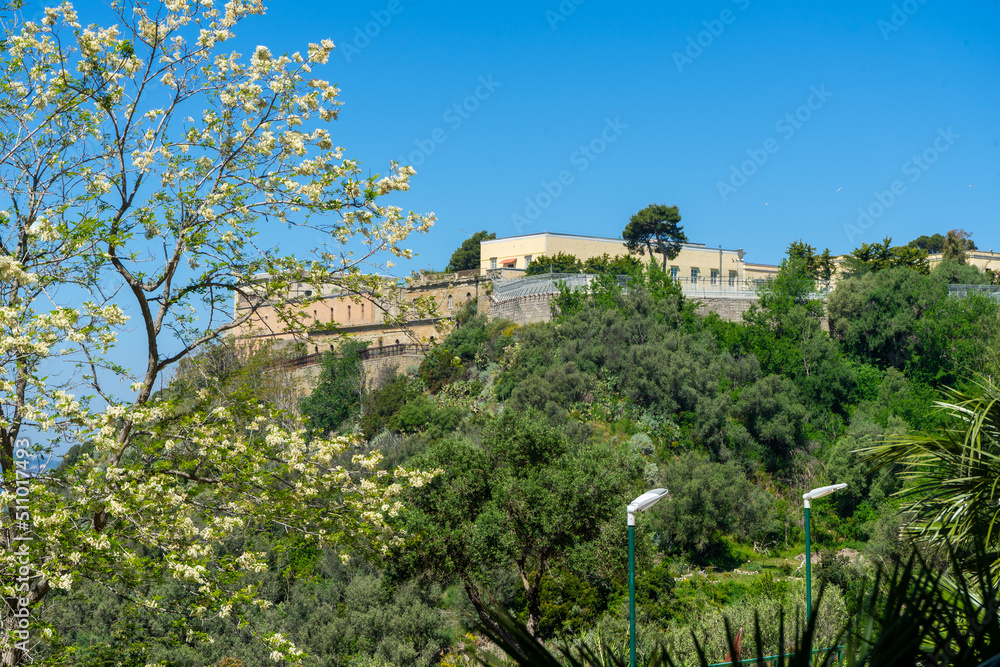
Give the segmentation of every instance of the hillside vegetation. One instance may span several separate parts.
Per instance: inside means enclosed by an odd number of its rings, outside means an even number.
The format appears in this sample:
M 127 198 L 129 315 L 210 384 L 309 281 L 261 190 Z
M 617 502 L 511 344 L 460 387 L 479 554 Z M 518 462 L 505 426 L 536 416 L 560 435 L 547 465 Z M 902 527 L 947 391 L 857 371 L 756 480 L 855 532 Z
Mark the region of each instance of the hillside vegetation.
M 317 389 L 304 405 L 315 433 L 360 433 L 359 455 L 379 448 L 386 470 L 400 463 L 439 472 L 430 483 L 409 491 L 395 520 L 406 530 L 406 540 L 386 553 L 334 554 L 310 545 L 269 551 L 268 569 L 258 579 L 273 606 L 260 610 L 255 626 L 282 632 L 308 653 L 304 665 L 368 665 L 464 664 L 464 650 L 484 645 L 479 627 L 503 638 L 512 636 L 489 609 L 502 606 L 541 641 L 627 649 L 628 606 L 625 504 L 647 488 L 666 486 L 671 495 L 638 521 L 637 578 L 640 655 L 661 644 L 678 660 L 696 659 L 692 633 L 718 661 L 726 654 L 724 618 L 745 629 L 744 654 L 755 651 L 754 616 L 759 616 L 764 653 L 778 649 L 781 616 L 789 627 L 804 616 L 802 492 L 814 487 L 847 481 L 848 489 L 813 504 L 814 577 L 826 584 L 819 610 L 815 646 L 827 646 L 860 610 L 878 564 L 889 566 L 908 555 L 899 492 L 920 485 L 920 477 L 899 475 L 908 463 L 900 456 L 875 470 L 856 453 L 912 431 L 934 432 L 948 426 L 949 415 L 933 407 L 945 386 L 968 388 L 984 369 L 996 369 L 998 303 L 985 296 L 948 297 L 949 283 L 986 283 L 989 277 L 968 266 L 945 261 L 929 272 L 906 266 L 864 267 L 839 282 L 825 304 L 810 299 L 816 274 L 793 255 L 740 323 L 702 316 L 655 263 L 634 269 L 625 288 L 609 273 L 585 293 L 565 291 L 554 301 L 554 321 L 522 327 L 463 311 L 454 330 L 416 366 L 396 376 L 364 379 L 355 346 L 326 361 Z M 167 620 L 86 586 L 54 598 L 48 609 L 63 641 L 57 648 L 77 664 L 270 665 L 266 650 L 247 642 L 241 622 L 219 618 L 204 621 L 215 640 L 211 645 L 173 635 Z M 260 365 L 217 380 L 238 384 L 260 401 L 271 401 Z M 269 534 L 248 532 L 244 539 L 267 551 Z M 931 566 L 948 560 L 931 546 Z

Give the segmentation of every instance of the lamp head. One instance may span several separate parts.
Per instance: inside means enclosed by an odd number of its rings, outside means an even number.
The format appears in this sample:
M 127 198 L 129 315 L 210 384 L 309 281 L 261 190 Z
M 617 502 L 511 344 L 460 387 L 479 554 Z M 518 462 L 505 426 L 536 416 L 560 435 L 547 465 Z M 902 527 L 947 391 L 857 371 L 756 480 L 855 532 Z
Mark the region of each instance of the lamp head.
M 629 504 L 627 510 L 631 520 L 636 512 L 645 510 L 651 507 L 668 494 L 668 490 L 664 488 L 658 488 L 646 492 L 635 499 Z
M 813 489 L 803 494 L 804 503 L 806 508 L 810 506 L 810 501 L 816 499 L 829 495 L 848 486 L 847 482 Z

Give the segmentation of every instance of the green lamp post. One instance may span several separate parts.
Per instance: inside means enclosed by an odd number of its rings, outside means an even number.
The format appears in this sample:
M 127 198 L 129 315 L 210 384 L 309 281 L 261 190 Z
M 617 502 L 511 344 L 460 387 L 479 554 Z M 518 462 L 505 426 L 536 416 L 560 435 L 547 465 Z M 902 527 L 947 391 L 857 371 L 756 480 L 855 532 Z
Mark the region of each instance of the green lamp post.
M 634 548 L 635 514 L 651 507 L 668 494 L 668 490 L 664 488 L 658 488 L 646 492 L 632 501 L 627 507 L 628 546 L 629 550 L 629 595 L 630 623 L 630 667 L 635 667 L 636 638 L 635 619 L 635 579 Z
M 848 486 L 846 482 L 817 488 L 803 494 L 804 506 L 805 537 L 806 543 L 805 557 L 806 577 L 806 608 L 807 612 L 806 623 L 808 624 L 811 618 L 811 556 L 810 533 L 810 511 L 811 501 L 831 494 Z

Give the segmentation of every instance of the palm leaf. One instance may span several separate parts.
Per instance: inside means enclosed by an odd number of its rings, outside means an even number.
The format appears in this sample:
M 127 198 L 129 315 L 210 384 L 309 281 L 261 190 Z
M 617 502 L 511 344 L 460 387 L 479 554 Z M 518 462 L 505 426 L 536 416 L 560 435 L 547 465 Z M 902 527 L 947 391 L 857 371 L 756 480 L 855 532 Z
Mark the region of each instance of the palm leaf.
M 946 399 L 937 403 L 937 409 L 944 413 L 947 425 L 934 433 L 917 432 L 890 438 L 876 445 L 858 451 L 875 469 L 890 466 L 900 466 L 899 476 L 908 483 L 899 494 L 904 500 L 903 510 L 912 514 L 913 519 L 904 529 L 919 539 L 940 545 L 949 542 L 968 552 L 976 544 L 985 544 L 988 551 L 996 551 L 1000 544 L 1000 388 L 990 379 L 984 378 L 968 385 L 967 390 L 949 389 L 944 391 Z M 1000 561 L 991 566 L 995 576 L 1000 573 Z

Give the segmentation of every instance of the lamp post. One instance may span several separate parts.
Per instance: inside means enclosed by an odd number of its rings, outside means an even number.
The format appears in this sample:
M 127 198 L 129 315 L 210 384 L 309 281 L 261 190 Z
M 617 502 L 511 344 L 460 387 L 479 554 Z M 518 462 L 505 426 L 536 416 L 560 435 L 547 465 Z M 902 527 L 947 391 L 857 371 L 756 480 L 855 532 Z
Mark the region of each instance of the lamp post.
M 636 634 L 635 623 L 635 581 L 634 548 L 635 513 L 645 510 L 651 507 L 668 494 L 668 490 L 664 488 L 658 488 L 646 492 L 635 499 L 627 506 L 627 521 L 629 556 L 629 596 L 630 624 L 630 667 L 635 667 Z
M 831 494 L 848 486 L 846 482 L 837 484 L 813 489 L 803 494 L 806 547 L 805 555 L 806 577 L 806 587 L 807 627 L 811 617 L 811 561 L 810 538 L 810 511 L 811 501 Z

